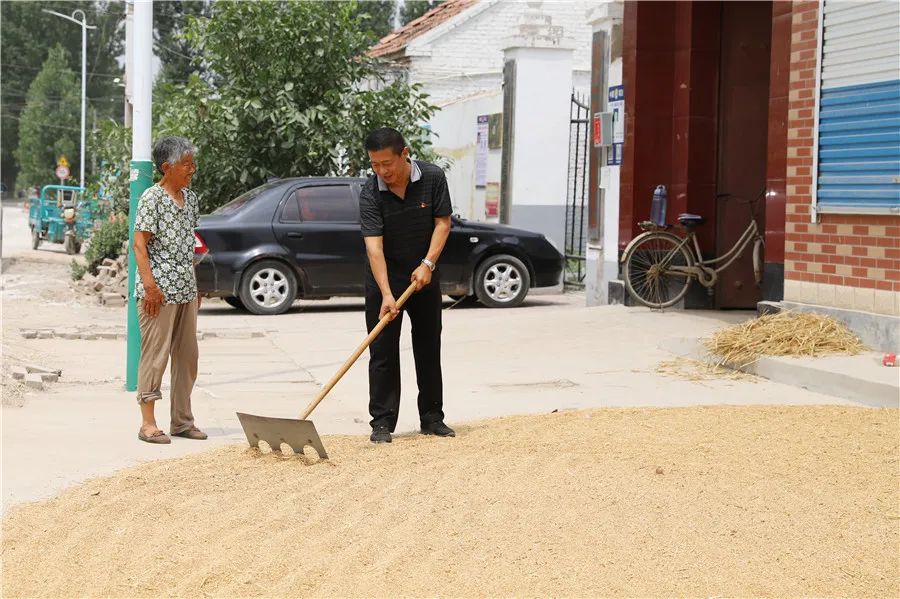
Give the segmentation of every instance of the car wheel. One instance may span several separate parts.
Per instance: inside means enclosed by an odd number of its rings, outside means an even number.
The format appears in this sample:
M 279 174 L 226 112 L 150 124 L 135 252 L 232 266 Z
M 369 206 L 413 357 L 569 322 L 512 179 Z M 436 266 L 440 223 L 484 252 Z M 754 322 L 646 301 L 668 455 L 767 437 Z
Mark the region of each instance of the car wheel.
M 518 306 L 523 302 L 530 288 L 530 275 L 526 266 L 518 259 L 509 255 L 496 255 L 488 258 L 482 262 L 476 270 L 475 281 L 475 289 L 478 299 L 486 306 L 494 308 L 505 308 Z
M 79 253 L 80 248 L 76 249 L 76 242 L 73 236 L 66 236 L 64 243 L 64 248 L 67 254 L 71 255 Z
M 237 309 L 242 310 L 246 310 L 246 307 L 239 297 L 225 297 L 224 300 L 227 304 Z
M 251 313 L 262 315 L 272 315 L 284 313 L 291 307 L 296 295 L 296 284 L 295 279 L 288 266 L 280 262 L 269 260 L 265 260 L 253 265 L 247 270 L 242 278 L 240 290 L 240 300 Z

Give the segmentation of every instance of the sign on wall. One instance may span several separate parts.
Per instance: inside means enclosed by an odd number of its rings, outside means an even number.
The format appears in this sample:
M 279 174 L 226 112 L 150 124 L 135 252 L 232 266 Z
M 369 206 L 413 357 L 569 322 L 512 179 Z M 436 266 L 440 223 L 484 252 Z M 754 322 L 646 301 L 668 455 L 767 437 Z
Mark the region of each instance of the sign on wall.
M 620 165 L 622 160 L 622 153 L 624 142 L 624 85 L 617 85 L 615 86 L 610 86 L 608 92 L 608 111 L 612 113 L 613 142 L 611 147 L 607 153 L 607 165 Z
M 485 217 L 499 217 L 500 188 L 500 183 L 496 182 L 491 182 L 486 184 L 485 203 Z
M 483 187 L 486 185 L 487 173 L 487 165 L 489 145 L 489 115 L 480 115 L 477 117 L 476 140 L 475 181 L 476 187 Z
M 488 145 L 491 150 L 501 149 L 502 145 L 502 133 L 503 117 L 502 113 L 496 113 L 489 115 L 489 126 Z

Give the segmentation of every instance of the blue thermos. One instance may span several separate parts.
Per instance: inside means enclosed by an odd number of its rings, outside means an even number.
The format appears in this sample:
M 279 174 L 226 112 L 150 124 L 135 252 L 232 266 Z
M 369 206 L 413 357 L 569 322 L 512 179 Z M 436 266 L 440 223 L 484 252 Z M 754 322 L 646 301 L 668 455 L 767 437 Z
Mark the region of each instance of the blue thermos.
M 659 226 L 664 226 L 666 222 L 667 194 L 666 187 L 663 185 L 658 185 L 655 189 L 653 195 L 651 209 L 651 218 L 652 222 Z

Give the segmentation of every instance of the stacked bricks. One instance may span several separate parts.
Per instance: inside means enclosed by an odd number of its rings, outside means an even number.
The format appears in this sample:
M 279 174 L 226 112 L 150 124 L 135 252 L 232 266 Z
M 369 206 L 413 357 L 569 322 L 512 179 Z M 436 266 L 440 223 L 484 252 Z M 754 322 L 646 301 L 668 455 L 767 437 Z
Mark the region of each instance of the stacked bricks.
M 128 293 L 127 287 L 128 277 L 128 271 L 127 242 L 123 245 L 121 253 L 116 260 L 104 259 L 102 265 L 98 267 L 96 276 L 87 272 L 77 284 L 78 288 L 87 295 L 96 297 L 101 304 L 113 307 L 122 307 L 126 304 Z

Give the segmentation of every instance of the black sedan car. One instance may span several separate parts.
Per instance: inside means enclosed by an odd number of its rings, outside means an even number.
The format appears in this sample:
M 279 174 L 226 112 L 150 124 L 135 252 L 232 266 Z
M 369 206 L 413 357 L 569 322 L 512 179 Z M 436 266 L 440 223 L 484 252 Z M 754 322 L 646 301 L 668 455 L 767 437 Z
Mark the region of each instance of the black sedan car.
M 352 178 L 292 178 L 273 181 L 251 190 L 200 219 L 195 246 L 198 289 L 203 296 L 223 297 L 230 305 L 258 314 L 278 314 L 287 311 L 296 299 L 320 299 L 336 296 L 363 296 L 366 254 L 359 223 L 358 195 L 364 179 Z M 512 307 L 521 304 L 531 287 L 555 286 L 560 282 L 565 258 L 543 235 L 505 226 L 470 222 L 454 216 L 451 232 L 439 264 L 442 292 L 452 297 L 475 296 L 488 307 Z

